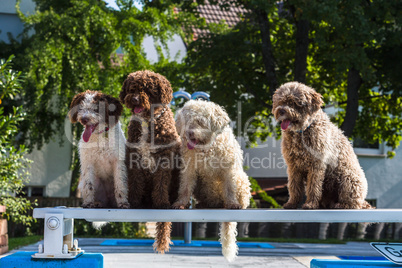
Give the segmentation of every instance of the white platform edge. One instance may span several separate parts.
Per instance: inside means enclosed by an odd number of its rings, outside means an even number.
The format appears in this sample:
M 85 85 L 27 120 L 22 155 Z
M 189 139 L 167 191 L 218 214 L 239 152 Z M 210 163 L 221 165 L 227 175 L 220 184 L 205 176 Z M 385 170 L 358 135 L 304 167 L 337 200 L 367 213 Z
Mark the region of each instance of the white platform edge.
M 193 209 L 181 210 L 167 209 L 163 210 L 151 209 L 94 209 L 72 208 L 34 208 L 33 215 L 34 218 L 45 218 L 45 213 L 62 213 L 64 218 L 83 219 L 90 221 L 129 222 L 228 222 L 232 221 L 241 222 L 338 222 L 402 222 L 402 209 L 381 209 L 359 210 L 304 210 L 266 209 L 229 210 L 221 209 Z
M 36 253 L 30 256 L 33 258 L 38 259 L 74 259 L 80 256 L 85 253 L 85 250 L 80 250 L 79 252 L 75 252 L 64 254 L 54 254 L 40 253 Z

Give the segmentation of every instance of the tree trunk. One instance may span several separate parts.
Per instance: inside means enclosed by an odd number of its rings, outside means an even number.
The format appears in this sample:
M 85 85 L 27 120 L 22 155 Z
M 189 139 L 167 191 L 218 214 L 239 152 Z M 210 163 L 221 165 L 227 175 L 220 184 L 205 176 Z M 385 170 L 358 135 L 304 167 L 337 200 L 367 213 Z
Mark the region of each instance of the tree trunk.
M 259 24 L 262 42 L 262 52 L 263 60 L 266 72 L 266 76 L 269 88 L 270 95 L 272 96 L 278 86 L 275 69 L 274 58 L 272 48 L 272 44 L 270 38 L 271 33 L 270 32 L 270 26 L 267 13 L 263 10 L 257 10 L 255 11 L 257 18 L 258 24 Z
M 347 137 L 351 137 L 354 128 L 358 117 L 358 113 L 359 103 L 358 104 L 359 96 L 359 89 L 363 81 L 359 73 L 356 69 L 352 68 L 348 71 L 347 90 L 347 104 L 345 118 L 342 124 L 341 128 L 344 132 Z
M 302 82 L 300 83 L 305 83 L 306 79 L 307 65 L 307 60 L 309 41 L 309 21 L 302 19 L 296 22 L 296 45 L 294 77 L 295 81 Z

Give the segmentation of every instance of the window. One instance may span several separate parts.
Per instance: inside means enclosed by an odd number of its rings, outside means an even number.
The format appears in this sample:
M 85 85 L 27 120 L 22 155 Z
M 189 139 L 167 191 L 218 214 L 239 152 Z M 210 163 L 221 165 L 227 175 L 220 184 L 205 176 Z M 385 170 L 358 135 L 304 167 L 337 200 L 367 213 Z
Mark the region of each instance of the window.
M 386 156 L 385 152 L 385 148 L 384 144 L 380 144 L 378 141 L 374 143 L 368 143 L 359 138 L 354 138 L 353 143 L 354 150 L 357 155 L 366 156 L 379 156 L 384 157 Z
M 23 194 L 20 196 L 31 197 L 41 197 L 45 195 L 45 186 L 27 186 L 23 188 Z
M 356 148 L 376 149 L 380 149 L 380 145 L 378 141 L 374 143 L 368 143 L 359 138 L 355 138 L 353 141 L 353 146 Z

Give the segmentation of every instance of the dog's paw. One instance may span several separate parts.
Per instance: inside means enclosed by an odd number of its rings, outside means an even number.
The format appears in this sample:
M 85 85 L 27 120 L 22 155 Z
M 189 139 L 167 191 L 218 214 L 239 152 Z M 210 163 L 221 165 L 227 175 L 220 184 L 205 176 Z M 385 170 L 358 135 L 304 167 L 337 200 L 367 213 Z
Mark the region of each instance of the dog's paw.
M 337 203 L 334 205 L 334 209 L 360 209 L 362 208 L 358 205 L 349 204 L 345 203 Z
M 315 204 L 311 202 L 307 203 L 306 203 L 301 207 L 304 209 L 317 209 L 319 208 L 318 204 Z
M 185 209 L 186 207 L 182 205 L 172 205 L 172 209 Z
M 103 208 L 102 204 L 99 202 L 95 202 L 94 204 L 94 208 Z
M 173 209 L 185 209 L 189 207 L 189 203 L 188 205 L 185 205 L 179 202 L 175 202 L 171 207 Z
M 288 202 L 284 204 L 283 207 L 285 209 L 295 209 L 297 208 L 297 204 L 293 203 L 290 203 Z
M 89 202 L 87 203 L 83 203 L 82 206 L 84 208 L 95 208 L 95 204 L 93 202 Z
M 240 204 L 238 203 L 228 203 L 230 204 L 226 204 L 224 205 L 225 209 L 240 209 L 242 208 Z
M 128 202 L 125 202 L 118 204 L 118 208 L 121 209 L 129 209 L 130 208 L 130 204 Z

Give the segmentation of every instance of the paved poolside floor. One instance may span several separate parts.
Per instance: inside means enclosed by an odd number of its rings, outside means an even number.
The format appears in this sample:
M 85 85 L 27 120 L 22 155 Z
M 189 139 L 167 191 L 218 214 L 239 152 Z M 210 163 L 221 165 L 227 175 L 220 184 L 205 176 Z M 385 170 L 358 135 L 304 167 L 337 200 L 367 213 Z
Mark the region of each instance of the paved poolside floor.
M 233 263 L 228 263 L 221 254 L 221 248 L 193 247 L 173 247 L 169 253 L 165 254 L 154 254 L 151 246 L 102 246 L 99 244 L 108 239 L 96 238 L 79 238 L 79 246 L 87 252 L 102 253 L 104 257 L 104 264 L 105 268 L 146 267 L 158 268 L 167 267 L 188 267 L 192 268 L 205 267 L 248 267 L 257 268 L 262 267 L 299 268 L 309 267 L 310 259 L 317 258 L 328 259 L 340 256 L 381 256 L 367 242 L 350 242 L 346 244 L 315 244 L 293 243 L 269 243 L 276 248 L 272 249 L 250 248 L 241 248 L 239 252 L 239 256 Z M 18 251 L 37 251 L 37 243 L 18 249 Z M 10 251 L 11 254 L 16 251 Z

